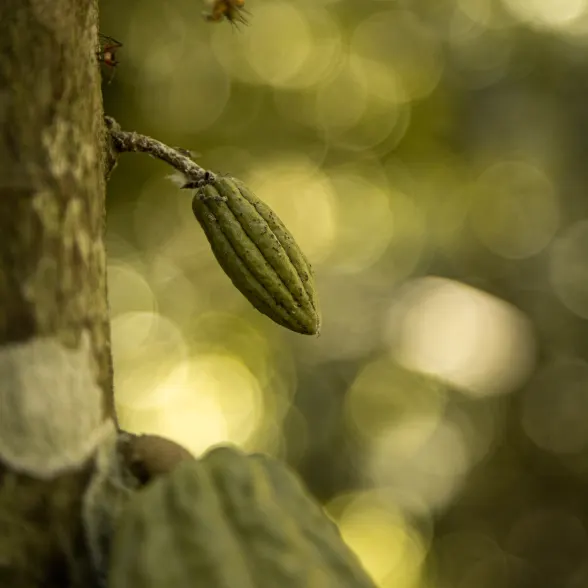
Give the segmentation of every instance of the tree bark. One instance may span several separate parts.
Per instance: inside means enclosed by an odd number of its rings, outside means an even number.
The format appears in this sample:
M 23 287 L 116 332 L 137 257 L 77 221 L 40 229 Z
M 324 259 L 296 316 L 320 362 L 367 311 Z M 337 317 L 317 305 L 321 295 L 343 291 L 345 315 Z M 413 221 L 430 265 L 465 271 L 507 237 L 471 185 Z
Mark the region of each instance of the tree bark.
M 96 61 L 98 12 L 96 0 L 3 0 L 0 4 L 0 356 L 37 340 L 53 341 L 67 349 L 80 349 L 86 332 L 91 342 L 90 365 L 93 378 L 103 393 L 103 418 L 114 417 L 104 246 L 103 242 L 105 189 L 103 152 L 104 130 L 99 66 Z M 0 585 L 18 588 L 90 585 L 87 560 L 80 552 L 80 499 L 89 478 L 89 465 L 45 479 L 0 462 Z M 0 430 L 9 416 L 7 407 L 0 405 Z M 35 391 L 42 407 L 41 396 L 54 393 L 41 385 Z M 4 396 L 15 393 L 3 379 L 0 384 Z M 31 371 L 51 368 L 32 364 Z

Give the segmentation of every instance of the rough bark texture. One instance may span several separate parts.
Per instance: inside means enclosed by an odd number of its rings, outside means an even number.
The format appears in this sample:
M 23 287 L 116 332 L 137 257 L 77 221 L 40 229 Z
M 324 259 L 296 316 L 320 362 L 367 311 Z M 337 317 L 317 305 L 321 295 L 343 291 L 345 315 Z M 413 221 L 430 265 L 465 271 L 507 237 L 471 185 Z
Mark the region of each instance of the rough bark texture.
M 103 237 L 104 222 L 103 121 L 99 68 L 96 62 L 97 10 L 96 0 L 1 0 L 0 5 L 0 348 L 40 336 L 54 336 L 66 346 L 77 347 L 84 328 L 91 333 L 95 377 L 104 393 L 105 414 L 113 415 L 112 383 Z M 79 503 L 88 477 L 88 469 L 64 475 L 45 483 L 0 467 L 0 585 L 18 588 L 89 585 L 84 557 L 76 553 L 80 531 Z

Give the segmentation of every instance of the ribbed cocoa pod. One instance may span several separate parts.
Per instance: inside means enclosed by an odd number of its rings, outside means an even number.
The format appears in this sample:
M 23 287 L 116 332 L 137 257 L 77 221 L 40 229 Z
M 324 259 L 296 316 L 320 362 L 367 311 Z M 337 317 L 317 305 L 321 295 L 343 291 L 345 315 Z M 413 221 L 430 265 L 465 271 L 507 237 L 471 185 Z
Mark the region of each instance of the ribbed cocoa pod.
M 311 266 L 291 235 L 274 212 L 239 181 L 233 178 L 217 176 L 213 182 L 198 188 L 192 203 L 193 213 L 203 228 L 217 261 L 236 287 L 255 308 L 282 326 L 301 334 L 318 334 L 320 327 L 320 317 Z
M 342 540 L 337 528 L 305 491 L 295 476 L 281 463 L 260 455 L 248 456 L 232 448 L 225 447 L 212 450 L 202 460 L 188 459 L 135 494 L 120 517 L 115 535 L 108 588 L 194 588 L 376 588 L 355 557 Z

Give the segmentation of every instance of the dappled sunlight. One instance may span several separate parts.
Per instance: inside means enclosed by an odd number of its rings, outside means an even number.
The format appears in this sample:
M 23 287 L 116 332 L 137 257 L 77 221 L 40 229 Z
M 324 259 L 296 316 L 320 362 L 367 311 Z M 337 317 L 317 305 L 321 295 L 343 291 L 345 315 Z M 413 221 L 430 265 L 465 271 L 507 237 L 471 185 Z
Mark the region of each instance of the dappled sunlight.
M 216 173 L 233 173 L 277 213 L 313 266 L 322 319 L 320 336 L 307 337 L 287 331 L 250 306 L 220 267 L 191 209 L 192 192 L 171 184 L 166 165 L 133 155 L 122 157 L 109 185 L 107 251 L 116 401 L 122 428 L 167 436 L 199 455 L 217 443 L 230 443 L 285 459 L 319 498 L 379 588 L 518 588 L 543 585 L 569 587 L 586 584 L 586 517 L 583 510 L 588 451 L 587 414 L 588 225 L 585 192 L 588 0 L 449 0 L 445 2 L 345 2 L 341 0 L 246 0 L 248 24 L 206 23 L 201 0 L 179 0 L 171 5 L 148 0 L 114 5 L 100 27 L 124 41 L 116 78 L 103 90 L 109 115 L 171 144 L 194 150 L 197 164 Z

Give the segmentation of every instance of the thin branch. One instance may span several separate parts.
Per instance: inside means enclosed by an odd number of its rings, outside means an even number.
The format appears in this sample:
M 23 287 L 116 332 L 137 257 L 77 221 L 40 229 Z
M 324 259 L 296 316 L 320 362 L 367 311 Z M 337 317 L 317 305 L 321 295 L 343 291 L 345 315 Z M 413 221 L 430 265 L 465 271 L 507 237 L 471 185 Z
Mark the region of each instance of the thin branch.
M 117 153 L 130 152 L 144 152 L 169 164 L 184 176 L 185 182 L 182 188 L 193 188 L 215 181 L 215 174 L 197 165 L 189 156 L 189 151 L 171 147 L 153 138 L 134 132 L 123 131 L 118 123 L 112 117 L 105 117 L 105 122 L 111 138 L 114 149 Z

